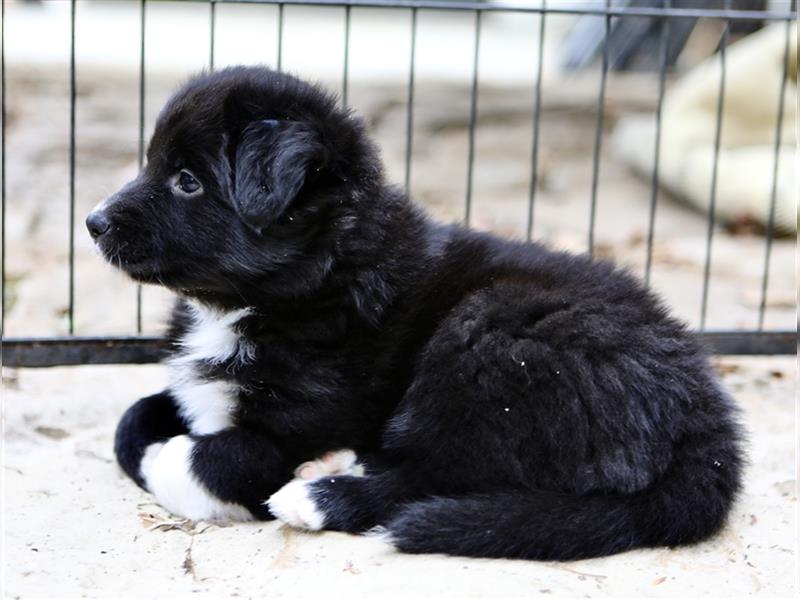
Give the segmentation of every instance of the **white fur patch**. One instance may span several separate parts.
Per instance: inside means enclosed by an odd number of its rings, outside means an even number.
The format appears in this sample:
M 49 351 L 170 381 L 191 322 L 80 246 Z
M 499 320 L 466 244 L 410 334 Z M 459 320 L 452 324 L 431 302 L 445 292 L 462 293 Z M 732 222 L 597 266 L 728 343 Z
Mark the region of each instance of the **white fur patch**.
M 182 363 L 200 361 L 216 364 L 235 357 L 242 362 L 252 361 L 254 350 L 253 345 L 241 337 L 234 327 L 240 320 L 251 312 L 251 308 L 246 308 L 228 312 L 222 311 L 199 304 L 189 302 L 188 306 L 193 320 L 192 326 L 179 343 L 184 352 L 174 360 Z
M 200 435 L 211 434 L 227 428 L 233 424 L 232 417 L 237 401 L 236 396 L 238 389 L 236 385 L 227 381 L 208 381 L 197 377 L 190 367 L 179 368 L 175 367 L 175 376 L 169 389 L 177 402 L 180 416 L 187 422 L 189 429 L 193 434 Z
M 386 527 L 378 525 L 363 533 L 365 537 L 371 538 L 392 546 L 394 545 L 394 537 L 390 531 Z
M 141 460 L 139 469 L 141 477 L 147 482 L 147 474 L 152 473 L 153 464 L 166 443 L 153 443 L 146 447 L 144 454 Z
M 295 469 L 294 474 L 296 478 L 309 480 L 332 475 L 340 475 L 363 476 L 364 472 L 363 466 L 357 463 L 357 455 L 352 449 L 343 449 L 328 452 L 321 457 L 315 460 L 302 463 Z
M 238 504 L 225 502 L 216 497 L 205 488 L 191 471 L 191 457 L 194 441 L 187 436 L 181 435 L 170 439 L 166 444 L 152 444 L 146 450 L 140 468 L 142 476 L 149 491 L 154 495 L 161 506 L 176 515 L 194 520 L 219 521 L 245 521 L 254 519 L 252 515 L 245 507 Z
M 324 524 L 324 516 L 317 508 L 310 496 L 310 486 L 312 482 L 299 479 L 294 479 L 285 485 L 270 497 L 266 503 L 273 515 L 292 527 L 316 531 L 321 529 Z
M 232 416 L 237 400 L 238 387 L 231 382 L 215 380 L 209 381 L 197 375 L 196 363 L 217 364 L 232 358 L 241 363 L 245 363 L 253 359 L 255 349 L 251 342 L 243 339 L 235 328 L 236 323 L 251 312 L 249 308 L 226 312 L 203 306 L 199 304 L 188 303 L 192 321 L 188 331 L 179 342 L 182 351 L 168 362 L 173 371 L 170 389 L 178 404 L 180 414 L 187 422 L 192 433 L 200 435 L 214 433 L 232 426 Z

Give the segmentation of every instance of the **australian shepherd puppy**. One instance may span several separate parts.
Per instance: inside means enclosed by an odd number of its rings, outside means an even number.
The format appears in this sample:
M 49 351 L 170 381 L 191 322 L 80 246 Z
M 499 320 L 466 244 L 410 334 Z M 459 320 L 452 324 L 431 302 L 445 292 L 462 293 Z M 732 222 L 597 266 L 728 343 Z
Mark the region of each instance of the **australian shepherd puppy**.
M 638 547 L 684 544 L 708 538 L 722 526 L 740 487 L 743 458 L 734 405 L 716 381 L 703 351 L 689 333 L 639 281 L 609 264 L 431 221 L 399 188 L 386 183 L 377 149 L 367 136 L 364 123 L 319 87 L 268 69 L 236 67 L 194 77 L 171 98 L 159 116 L 141 174 L 89 214 L 86 225 L 106 259 L 138 282 L 166 286 L 179 296 L 169 331 L 171 385 L 131 406 L 118 424 L 115 447 L 121 468 L 170 512 L 194 519 L 233 520 L 278 518 L 297 528 L 366 532 L 380 526 L 398 550 L 471 556 L 566 560 L 610 554 Z

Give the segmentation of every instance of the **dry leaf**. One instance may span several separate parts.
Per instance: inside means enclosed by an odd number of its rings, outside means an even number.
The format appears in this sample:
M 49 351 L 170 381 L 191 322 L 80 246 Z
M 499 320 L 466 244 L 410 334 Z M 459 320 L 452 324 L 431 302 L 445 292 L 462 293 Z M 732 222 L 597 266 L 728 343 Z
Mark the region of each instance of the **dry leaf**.
M 143 527 L 151 531 L 157 530 L 162 531 L 180 530 L 186 533 L 193 533 L 195 529 L 195 523 L 189 519 L 170 520 L 158 514 L 146 512 L 142 512 L 138 514 Z
M 69 433 L 63 429 L 55 427 L 39 426 L 35 428 L 36 432 L 47 437 L 58 440 L 68 437 Z

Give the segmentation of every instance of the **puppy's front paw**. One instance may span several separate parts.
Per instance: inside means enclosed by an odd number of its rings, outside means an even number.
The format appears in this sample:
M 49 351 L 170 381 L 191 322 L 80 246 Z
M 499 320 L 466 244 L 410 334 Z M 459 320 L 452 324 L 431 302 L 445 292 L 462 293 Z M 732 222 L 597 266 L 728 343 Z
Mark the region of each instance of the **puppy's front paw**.
M 345 475 L 362 476 L 364 473 L 364 467 L 356 462 L 357 458 L 356 453 L 350 449 L 343 449 L 328 452 L 316 460 L 304 462 L 297 467 L 294 472 L 295 477 L 301 479 L 309 480 L 332 475 Z
M 245 507 L 238 504 L 223 501 L 212 494 L 198 478 L 192 467 L 192 456 L 194 442 L 188 435 L 181 435 L 172 438 L 166 443 L 151 444 L 146 450 L 140 464 L 140 472 L 147 488 L 156 498 L 160 505 L 175 515 L 194 520 L 223 521 L 241 521 L 252 520 L 253 516 Z
M 147 486 L 148 479 L 152 478 L 153 468 L 156 461 L 161 451 L 165 445 L 165 443 L 154 443 L 147 446 L 141 460 L 139 468 L 141 478 Z
M 315 503 L 311 494 L 311 488 L 312 482 L 300 479 L 295 479 L 285 485 L 269 498 L 267 505 L 274 516 L 292 527 L 316 531 L 321 529 L 324 524 L 324 516 Z

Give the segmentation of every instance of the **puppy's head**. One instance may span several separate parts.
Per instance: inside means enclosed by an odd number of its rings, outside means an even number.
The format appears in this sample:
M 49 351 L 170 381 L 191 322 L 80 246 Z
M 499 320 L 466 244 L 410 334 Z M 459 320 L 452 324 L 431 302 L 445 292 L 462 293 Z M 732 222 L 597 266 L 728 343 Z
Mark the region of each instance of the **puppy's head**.
M 87 217 L 86 226 L 106 259 L 140 282 L 159 283 L 185 294 L 231 304 L 249 302 L 266 288 L 290 295 L 324 277 L 333 262 L 338 239 L 355 220 L 355 204 L 382 182 L 381 165 L 360 121 L 338 106 L 335 98 L 291 76 L 262 68 L 236 67 L 193 78 L 169 100 L 159 116 L 147 153 L 147 164 L 137 177 L 100 205 Z

